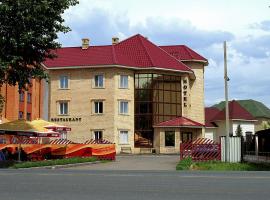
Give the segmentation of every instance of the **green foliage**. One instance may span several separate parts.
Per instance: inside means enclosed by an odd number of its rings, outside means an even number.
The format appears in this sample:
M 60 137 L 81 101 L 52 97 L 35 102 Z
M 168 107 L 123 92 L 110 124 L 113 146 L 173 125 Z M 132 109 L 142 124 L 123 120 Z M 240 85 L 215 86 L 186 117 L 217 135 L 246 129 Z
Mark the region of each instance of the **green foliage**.
M 6 83 L 10 85 L 14 85 L 18 84 L 19 88 L 23 88 L 27 89 L 27 85 L 30 84 L 30 78 L 37 78 L 44 79 L 49 78 L 40 64 L 47 58 L 51 58 L 55 57 L 52 50 L 60 47 L 60 44 L 56 41 L 58 32 L 67 33 L 71 29 L 68 27 L 63 25 L 64 21 L 62 15 L 66 9 L 77 4 L 78 0 L 0 0 L 0 79 L 0 85 Z
M 238 125 L 236 131 L 235 130 L 236 136 L 241 137 L 242 135 L 243 134 L 241 125 Z
M 269 129 L 270 127 L 270 121 L 263 121 L 262 124 L 264 130 L 267 129 Z
M 214 161 L 212 162 L 200 162 L 196 163 L 197 168 L 201 170 L 205 170 L 222 171 L 268 171 L 270 170 L 270 166 L 265 164 L 244 163 L 230 163 Z
M 193 162 L 191 157 L 183 159 L 177 164 L 176 169 L 179 170 L 189 170 L 191 165 L 192 165 Z
M 197 162 L 192 162 L 192 160 L 190 159 L 183 159 L 185 160 L 181 160 L 177 165 L 176 169 L 179 170 L 201 170 L 220 171 L 270 171 L 270 166 L 269 164 L 265 164 L 245 163 L 230 163 L 217 161 Z
M 22 168 L 39 167 L 46 166 L 61 165 L 72 164 L 76 163 L 93 162 L 97 160 L 95 157 L 87 157 L 83 158 L 79 157 L 73 157 L 75 158 L 61 159 L 52 160 L 36 161 L 30 161 L 18 163 L 17 163 L 10 167 L 13 168 Z

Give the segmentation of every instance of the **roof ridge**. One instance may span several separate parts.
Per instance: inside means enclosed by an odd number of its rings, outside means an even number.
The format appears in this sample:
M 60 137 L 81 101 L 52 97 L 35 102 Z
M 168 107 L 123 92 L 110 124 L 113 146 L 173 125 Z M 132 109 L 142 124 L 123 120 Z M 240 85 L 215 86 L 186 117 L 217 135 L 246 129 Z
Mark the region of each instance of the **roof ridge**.
M 94 47 L 102 47 L 113 46 L 111 45 L 89 45 L 88 49 L 89 48 Z M 65 46 L 67 47 L 62 47 L 56 49 L 60 49 L 73 48 L 81 48 L 81 46 Z
M 194 58 L 191 53 L 189 48 L 186 46 L 185 45 L 185 49 L 188 53 L 190 57 L 192 57 L 193 60 Z
M 194 73 L 194 71 L 188 66 L 181 61 L 176 58 L 163 49 L 159 46 L 156 46 L 168 55 L 174 59 L 188 68 L 188 69 Z
M 150 60 L 152 64 L 152 66 L 155 66 L 152 58 L 151 57 L 151 56 L 148 52 L 148 50 L 144 44 L 143 40 L 142 39 L 143 36 L 142 36 L 138 34 L 138 37 L 144 49 Z

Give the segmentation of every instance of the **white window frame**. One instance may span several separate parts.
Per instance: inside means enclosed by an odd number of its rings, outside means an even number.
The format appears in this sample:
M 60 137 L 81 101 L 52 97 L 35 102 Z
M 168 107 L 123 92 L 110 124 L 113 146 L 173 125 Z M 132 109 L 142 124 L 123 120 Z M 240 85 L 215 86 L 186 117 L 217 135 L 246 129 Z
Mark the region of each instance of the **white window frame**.
M 67 101 L 61 100 L 63 101 L 58 101 L 58 115 L 64 116 L 69 115 L 69 109 L 70 111 L 69 105 L 69 101 Z M 67 103 L 67 113 L 61 113 L 61 104 L 63 103 Z
M 130 138 L 129 133 L 129 131 L 127 130 L 119 130 L 119 144 L 121 145 L 125 145 L 130 144 L 129 141 L 129 136 Z M 121 134 L 125 132 L 127 135 L 127 141 L 125 142 L 121 141 Z
M 120 74 L 122 75 L 119 75 L 119 88 L 122 89 L 128 89 L 129 87 L 129 76 L 124 74 Z M 127 79 L 127 85 L 126 86 L 122 86 L 121 84 L 122 82 L 121 83 L 122 77 L 126 77 Z
M 67 75 L 60 75 L 59 78 L 59 89 L 65 90 L 70 88 L 69 85 L 70 85 L 69 76 Z M 64 82 L 64 87 L 61 87 L 61 82 L 62 78 L 63 78 L 66 77 L 66 80 L 67 82 Z M 67 83 L 67 85 L 65 84 Z
M 129 115 L 129 101 L 127 100 L 119 100 L 119 114 L 122 115 Z M 127 103 L 127 112 L 121 112 L 122 105 L 121 107 L 122 102 L 123 103 Z
M 100 140 L 100 139 L 96 139 L 95 135 L 96 136 L 95 132 L 96 133 L 97 132 L 101 132 L 101 136 L 101 140 L 103 140 L 104 132 L 103 130 L 98 129 L 96 130 L 92 130 L 92 138 L 95 140 Z
M 99 74 L 94 74 L 92 82 L 92 88 L 98 88 L 102 89 L 105 88 L 105 77 L 104 73 L 97 73 Z M 95 80 L 96 76 L 102 76 L 103 80 L 102 78 L 103 83 L 102 81 L 103 85 L 102 86 L 96 85 L 96 84 Z
M 105 108 L 104 100 L 96 99 L 94 100 L 92 100 L 92 114 L 96 115 L 100 115 L 104 114 L 104 109 L 105 111 L 104 106 Z M 102 113 L 98 112 L 96 114 L 95 110 L 96 111 L 95 107 L 96 103 L 100 103 L 101 101 L 102 105 L 102 110 L 103 112 Z

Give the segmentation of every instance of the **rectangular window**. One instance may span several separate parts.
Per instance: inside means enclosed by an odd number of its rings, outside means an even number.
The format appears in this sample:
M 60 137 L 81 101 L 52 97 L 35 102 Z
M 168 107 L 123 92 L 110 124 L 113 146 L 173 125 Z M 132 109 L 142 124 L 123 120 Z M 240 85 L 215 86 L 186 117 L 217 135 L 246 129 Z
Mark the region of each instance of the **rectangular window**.
M 31 103 L 31 99 L 32 101 L 31 97 L 32 97 L 31 93 L 27 93 L 27 103 Z
M 103 112 L 103 101 L 95 101 L 94 104 L 94 113 L 97 114 L 102 114 Z
M 21 111 L 19 111 L 18 119 L 19 117 L 19 119 L 23 119 L 24 118 L 23 115 L 24 113 Z
M 120 75 L 120 88 L 128 88 L 128 75 Z
M 27 120 L 30 121 L 31 121 L 31 113 L 27 113 Z
M 60 76 L 60 89 L 68 89 L 69 85 L 68 87 L 68 76 Z
M 94 84 L 96 88 L 103 88 L 104 86 L 104 76 L 102 75 L 95 75 L 94 80 Z
M 120 104 L 119 108 L 120 107 L 119 113 L 122 114 L 128 114 L 128 101 L 120 101 L 119 105 Z
M 174 147 L 175 145 L 175 132 L 173 131 L 165 131 L 165 147 Z
M 93 134 L 93 139 L 96 140 L 102 140 L 103 138 L 103 132 L 100 130 L 96 130 L 98 131 L 94 131 Z
M 68 115 L 68 102 L 59 102 L 59 115 Z
M 19 96 L 19 100 L 20 102 L 24 102 L 24 91 L 20 91 Z
M 119 136 L 119 143 L 122 144 L 128 144 L 129 143 L 128 140 L 128 131 L 120 131 Z

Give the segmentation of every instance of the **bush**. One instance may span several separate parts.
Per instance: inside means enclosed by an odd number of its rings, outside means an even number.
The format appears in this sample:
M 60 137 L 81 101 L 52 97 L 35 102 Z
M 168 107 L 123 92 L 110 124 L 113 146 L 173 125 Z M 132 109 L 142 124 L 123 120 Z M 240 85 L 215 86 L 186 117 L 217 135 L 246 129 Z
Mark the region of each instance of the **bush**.
M 189 157 L 184 159 L 183 159 L 177 164 L 176 169 L 179 170 L 189 170 L 189 169 L 193 162 L 191 157 Z

